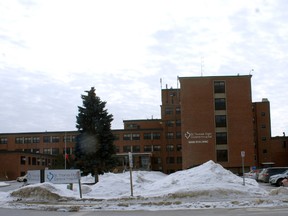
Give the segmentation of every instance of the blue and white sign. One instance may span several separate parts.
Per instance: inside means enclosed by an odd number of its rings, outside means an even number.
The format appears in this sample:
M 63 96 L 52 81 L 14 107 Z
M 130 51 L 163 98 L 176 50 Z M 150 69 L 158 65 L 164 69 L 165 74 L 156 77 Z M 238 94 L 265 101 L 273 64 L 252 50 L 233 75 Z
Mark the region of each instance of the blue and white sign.
M 54 184 L 72 183 L 78 183 L 80 179 L 81 175 L 80 174 L 80 170 L 75 169 L 73 170 L 45 170 L 45 174 L 44 172 L 45 178 L 45 182 L 56 183 Z
M 28 170 L 27 173 L 27 181 L 29 184 L 34 183 L 40 183 L 40 170 Z

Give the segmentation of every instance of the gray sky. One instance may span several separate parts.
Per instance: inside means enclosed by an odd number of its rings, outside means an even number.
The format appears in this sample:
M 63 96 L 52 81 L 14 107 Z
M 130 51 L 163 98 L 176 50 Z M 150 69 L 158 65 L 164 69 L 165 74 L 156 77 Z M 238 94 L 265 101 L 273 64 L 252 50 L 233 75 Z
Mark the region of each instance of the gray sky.
M 107 111 L 114 116 L 112 129 L 123 129 L 123 120 L 155 118 L 160 118 L 161 91 L 160 77 L 164 86 L 177 88 L 177 76 L 246 75 L 252 73 L 252 99 L 254 103 L 265 98 L 269 99 L 271 108 L 272 136 L 278 136 L 288 129 L 287 77 L 288 59 L 288 1 L 282 0 L 186 0 L 138 0 L 107 0 L 103 1 L 83 0 L 0 0 L 0 123 L 0 133 L 13 132 L 31 132 L 76 130 L 75 125 L 78 106 L 82 104 L 80 96 L 93 85 L 96 89 L 96 93 L 103 101 L 107 101 Z

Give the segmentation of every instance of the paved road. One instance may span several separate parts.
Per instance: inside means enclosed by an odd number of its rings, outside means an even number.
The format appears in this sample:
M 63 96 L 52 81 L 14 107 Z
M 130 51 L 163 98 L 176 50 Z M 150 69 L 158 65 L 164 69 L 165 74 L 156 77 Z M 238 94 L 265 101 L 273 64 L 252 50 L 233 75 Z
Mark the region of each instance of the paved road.
M 20 216 L 18 215 L 25 216 L 96 216 L 94 215 L 101 216 L 176 216 L 174 215 L 181 216 L 287 216 L 288 208 L 260 208 L 226 209 L 219 209 L 197 210 L 187 210 L 153 211 L 111 211 L 77 212 L 54 212 L 40 211 L 28 210 L 6 209 L 0 209 L 0 215 L 7 216 L 5 215 L 14 216 Z

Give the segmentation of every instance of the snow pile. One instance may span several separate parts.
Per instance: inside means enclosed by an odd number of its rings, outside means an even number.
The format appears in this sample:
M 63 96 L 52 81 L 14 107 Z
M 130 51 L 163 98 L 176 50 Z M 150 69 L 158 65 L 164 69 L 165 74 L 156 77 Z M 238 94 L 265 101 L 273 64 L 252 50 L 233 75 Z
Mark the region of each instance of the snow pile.
M 68 189 L 67 184 L 57 184 L 46 183 L 30 185 L 22 187 L 16 190 L 0 194 L 0 202 L 1 206 L 10 204 L 14 206 L 18 205 L 22 208 L 29 203 L 30 209 L 33 203 L 35 209 L 65 209 L 72 208 L 77 210 L 82 209 L 89 209 L 93 210 L 102 209 L 119 210 L 152 209 L 197 208 L 224 208 L 287 205 L 287 200 L 288 188 L 277 188 L 269 193 L 263 188 L 253 179 L 245 179 L 245 186 L 242 177 L 237 176 L 212 161 L 208 161 L 200 166 L 186 170 L 180 171 L 167 175 L 160 172 L 150 171 L 133 171 L 132 177 L 133 181 L 133 197 L 131 196 L 130 177 L 130 172 L 120 173 L 106 173 L 100 176 L 98 184 L 90 184 L 95 180 L 91 175 L 81 178 L 82 199 L 80 199 L 79 184 L 74 184 L 72 190 Z
M 4 182 L 0 182 L 0 187 L 4 187 L 9 185 L 9 184 Z

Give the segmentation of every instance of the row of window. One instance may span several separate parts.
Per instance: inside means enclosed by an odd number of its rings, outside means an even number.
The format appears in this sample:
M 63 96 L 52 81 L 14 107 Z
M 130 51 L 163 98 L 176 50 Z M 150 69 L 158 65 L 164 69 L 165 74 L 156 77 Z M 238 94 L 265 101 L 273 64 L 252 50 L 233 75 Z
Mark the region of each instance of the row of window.
M 166 164 L 175 164 L 175 161 L 177 164 L 181 164 L 182 162 L 182 157 L 166 157 Z M 155 164 L 162 164 L 162 159 L 159 157 L 153 157 L 152 159 L 152 163 Z
M 36 143 L 40 143 L 40 137 L 16 137 L 15 139 L 15 143 L 18 144 L 23 144 Z M 44 136 L 43 138 L 43 142 L 46 143 L 56 143 L 60 142 L 60 137 L 58 136 Z M 76 142 L 76 136 L 72 135 L 74 136 L 69 136 L 63 137 L 63 142 Z M 0 143 L 2 144 L 6 144 L 8 143 L 8 139 L 6 137 L 4 138 L 0 138 Z
M 165 110 L 165 115 L 173 115 L 174 113 L 174 108 L 172 107 L 166 107 Z M 176 107 L 175 110 L 175 114 L 181 114 L 181 108 L 180 107 Z
M 21 156 L 20 159 L 20 164 L 22 165 L 26 165 L 26 163 L 29 165 L 35 165 L 50 166 L 50 165 L 54 164 L 55 160 L 51 159 L 38 158 L 34 157 L 29 157 Z
M 58 148 L 43 148 L 43 152 L 42 152 L 43 154 L 54 155 L 58 155 L 60 153 L 60 149 Z M 23 151 L 29 153 L 38 153 L 36 154 L 40 153 L 40 149 L 16 149 L 16 151 Z M 66 154 L 74 154 L 74 148 L 68 148 L 67 146 L 66 150 Z M 63 154 L 65 154 L 65 148 L 63 148 L 62 151 Z
M 161 146 L 159 145 L 144 145 L 142 150 L 140 145 L 132 145 L 134 146 L 128 145 L 124 145 L 122 151 L 118 145 L 116 148 L 117 153 L 123 152 L 127 153 L 128 152 L 132 152 L 136 153 L 141 152 L 150 152 L 161 151 Z M 182 149 L 181 143 L 175 146 L 173 145 L 167 145 L 166 147 L 166 151 L 181 151 Z

